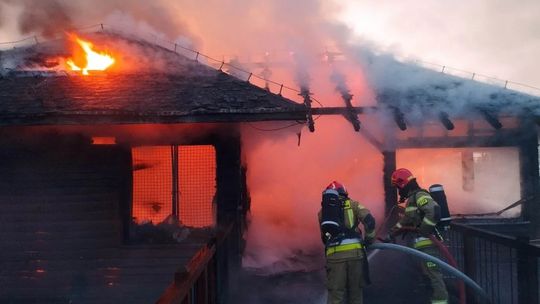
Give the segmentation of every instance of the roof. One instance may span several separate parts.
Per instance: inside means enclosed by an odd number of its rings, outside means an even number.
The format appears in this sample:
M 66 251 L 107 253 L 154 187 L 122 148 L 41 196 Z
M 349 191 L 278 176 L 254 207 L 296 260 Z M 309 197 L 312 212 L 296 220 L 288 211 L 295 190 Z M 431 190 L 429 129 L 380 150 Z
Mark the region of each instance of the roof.
M 28 71 L 0 75 L 0 125 L 98 124 L 169 123 L 196 122 L 232 122 L 274 120 L 292 120 L 305 121 L 308 110 L 305 106 L 268 91 L 162 47 L 109 34 L 96 33 L 92 39 L 100 39 L 100 45 L 111 45 L 122 50 L 122 57 L 133 55 L 130 63 L 122 66 L 128 67 L 141 61 L 140 68 L 86 76 L 72 75 L 65 73 L 37 73 L 37 78 L 30 70 L 50 64 L 46 57 L 65 52 L 61 43 L 40 44 L 24 50 L 18 49 L 0 54 L 0 68 L 4 62 L 26 62 L 22 65 L 13 65 L 11 69 Z M 431 120 L 462 118 L 487 119 L 497 127 L 497 117 L 529 115 L 540 122 L 540 97 L 510 90 L 503 87 L 484 83 L 435 71 L 412 64 L 399 62 L 393 57 L 365 52 L 363 69 L 379 101 L 377 107 L 389 117 L 397 115 L 411 125 L 422 124 L 426 119 Z M 324 114 L 332 109 L 313 109 L 313 113 Z M 355 112 L 361 112 L 361 107 L 356 107 Z
M 367 54 L 364 66 L 365 72 L 376 91 L 378 101 L 389 108 L 398 110 L 404 114 L 409 121 L 423 120 L 427 117 L 436 118 L 442 111 L 452 118 L 468 118 L 487 113 L 494 116 L 516 116 L 529 115 L 540 117 L 540 97 L 522 92 L 515 91 L 495 83 L 486 83 L 471 79 L 474 75 L 468 78 L 460 77 L 439 71 L 435 71 L 418 65 L 414 63 L 406 63 L 400 62 L 390 56 Z
M 236 79 L 224 73 L 217 72 L 194 76 L 167 74 L 106 74 L 94 76 L 14 77 L 0 79 L 0 125 L 114 123 L 223 122 L 251 121 L 256 120 L 285 120 L 305 118 L 305 111 L 303 106 L 250 84 Z
M 101 35 L 94 38 L 104 40 L 104 43 L 117 43 L 129 53 L 142 54 L 133 60 L 143 61 L 144 68 L 109 72 L 84 76 L 73 74 L 53 72 L 33 72 L 29 70 L 36 68 L 36 62 L 58 53 L 58 43 L 35 46 L 25 50 L 15 50 L 8 54 L 4 53 L 4 59 L 10 55 L 20 61 L 30 62 L 32 66 L 26 65 L 19 65 L 12 69 L 26 70 L 26 72 L 11 72 L 0 76 L 0 125 L 99 124 L 173 123 L 192 122 L 231 122 L 273 120 L 306 120 L 306 107 L 302 105 L 203 64 L 157 46 L 127 40 Z M 124 66 L 131 66 L 125 62 Z

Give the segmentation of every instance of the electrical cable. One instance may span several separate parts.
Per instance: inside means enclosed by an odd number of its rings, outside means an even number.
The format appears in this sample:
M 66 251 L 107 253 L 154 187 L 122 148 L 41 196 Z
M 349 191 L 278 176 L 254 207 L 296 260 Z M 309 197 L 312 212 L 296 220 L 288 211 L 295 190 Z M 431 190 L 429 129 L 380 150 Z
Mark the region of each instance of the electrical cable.
M 277 131 L 289 128 L 295 126 L 303 124 L 304 123 L 295 122 L 294 124 L 290 124 L 285 126 L 275 128 L 267 129 L 256 127 L 252 124 L 248 122 L 247 125 L 256 130 L 260 131 L 269 132 L 273 131 Z

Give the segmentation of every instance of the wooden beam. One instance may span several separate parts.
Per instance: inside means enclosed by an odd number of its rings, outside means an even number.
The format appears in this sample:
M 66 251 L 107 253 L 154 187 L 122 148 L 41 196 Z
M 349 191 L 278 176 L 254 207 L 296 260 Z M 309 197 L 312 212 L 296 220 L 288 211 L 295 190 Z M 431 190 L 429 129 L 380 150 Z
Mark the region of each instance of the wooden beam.
M 360 114 L 371 111 L 375 111 L 378 109 L 375 107 L 353 107 L 349 108 L 345 107 L 321 107 L 319 108 L 312 108 L 312 113 L 315 115 L 344 115 L 348 113 L 350 111 L 352 111 L 357 114 Z
M 505 132 L 490 136 L 472 136 L 454 137 L 452 136 L 436 137 L 409 138 L 404 140 L 398 140 L 396 143 L 396 149 L 409 148 L 448 148 L 471 147 L 494 147 L 517 146 L 521 143 L 520 132 Z
M 358 113 L 356 113 L 353 109 L 352 102 L 351 102 L 353 95 L 349 94 L 349 92 L 342 92 L 342 98 L 346 106 L 347 111 L 344 115 L 345 118 L 352 124 L 355 131 L 358 132 L 360 129 L 361 124 L 358 118 Z
M 306 116 L 306 120 L 308 125 L 308 128 L 310 132 L 314 132 L 315 130 L 314 125 L 314 121 L 312 115 L 312 109 L 311 104 L 312 102 L 310 96 L 311 94 L 308 89 L 303 87 L 300 94 L 302 96 L 304 100 L 304 104 L 307 110 Z
M 302 122 L 306 121 L 306 110 L 300 111 L 258 113 L 236 113 L 202 114 L 198 115 L 190 114 L 163 115 L 161 116 L 149 114 L 148 115 L 128 114 L 72 114 L 54 113 L 45 115 L 27 116 L 4 116 L 0 115 L 0 126 L 28 126 L 51 125 L 79 125 L 120 124 L 147 124 L 151 123 L 158 124 L 191 123 L 246 122 L 271 121 L 298 121 Z
M 503 126 L 499 120 L 496 113 L 493 113 L 493 112 L 486 109 L 481 108 L 477 108 L 477 110 L 481 113 L 484 118 L 494 129 L 498 130 L 502 128 Z

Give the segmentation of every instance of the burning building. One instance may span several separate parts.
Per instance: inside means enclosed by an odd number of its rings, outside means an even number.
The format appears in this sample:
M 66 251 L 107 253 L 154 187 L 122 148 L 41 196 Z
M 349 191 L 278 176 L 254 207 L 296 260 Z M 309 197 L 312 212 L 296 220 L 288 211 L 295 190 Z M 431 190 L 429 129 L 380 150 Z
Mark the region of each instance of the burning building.
M 486 250 L 477 248 L 489 240 L 512 253 L 501 263 L 518 270 L 520 294 L 532 294 L 533 274 L 522 272 L 537 260 L 536 250 L 522 238 L 537 239 L 539 232 L 538 97 L 401 63 L 384 56 L 354 51 L 374 92 L 374 105 L 355 106 L 342 76 L 335 72 L 332 77 L 344 106 L 316 107 L 307 83 L 300 89 L 301 104 L 250 84 L 250 72 L 244 81 L 231 76 L 235 68 L 218 61 L 215 70 L 207 65 L 211 59 L 195 51 L 189 58 L 179 54 L 183 48 L 174 44 L 167 48 L 110 34 L 99 33 L 38 44 L 31 48 L 0 53 L 3 68 L 0 83 L 1 166 L 2 170 L 1 257 L 5 262 L 1 275 L 0 300 L 16 301 L 103 303 L 159 301 L 163 303 L 225 299 L 233 272 L 239 268 L 244 251 L 244 265 L 260 267 L 266 274 L 287 271 L 314 270 L 305 264 L 320 262 L 322 250 L 314 222 L 307 219 L 293 220 L 295 191 L 284 191 L 278 203 L 273 203 L 280 188 L 257 189 L 249 185 L 257 197 L 251 206 L 247 183 L 257 174 L 269 176 L 270 183 L 278 184 L 276 176 L 289 175 L 298 167 L 281 168 L 293 155 L 286 155 L 287 150 L 269 149 L 246 155 L 242 148 L 252 145 L 264 147 L 265 136 L 248 134 L 245 122 L 286 121 L 298 125 L 306 124 L 314 136 L 302 136 L 301 129 L 275 128 L 296 146 L 313 150 L 323 145 L 313 138 L 329 127 L 318 115 L 344 115 L 348 132 L 359 137 L 329 136 L 329 147 L 347 144 L 348 150 L 362 149 L 354 163 L 360 163 L 363 177 L 377 187 L 363 187 L 371 193 L 380 187 L 385 212 L 379 212 L 378 219 L 391 210 L 397 200 L 395 191 L 388 185 L 390 172 L 404 165 L 419 173 L 422 184 L 443 183 L 452 197 L 451 211 L 467 224 L 456 224 L 455 249 L 470 276 L 485 274 L 470 265 L 482 265 Z M 307 200 L 318 201 L 320 193 L 297 181 Z M 513 210 L 504 219 L 495 213 L 516 200 L 522 211 Z M 357 171 L 342 151 L 343 164 L 333 155 L 327 159 L 331 166 L 338 164 Z M 507 176 L 506 188 L 491 186 L 498 176 Z M 250 209 L 257 228 L 247 230 L 247 214 Z M 256 255 L 262 251 L 276 253 L 268 262 Z M 266 232 L 264 248 L 252 235 Z M 300 153 L 295 165 L 307 167 L 308 160 Z M 265 161 L 278 151 L 282 163 Z M 509 234 L 510 241 L 498 238 L 493 232 Z M 328 169 L 320 158 L 313 158 L 319 166 Z M 321 167 L 304 172 L 319 175 Z M 270 214 L 262 221 L 257 222 L 261 213 Z M 256 230 L 268 223 L 271 229 Z M 317 203 L 305 209 L 316 211 Z M 300 239 L 298 249 L 290 244 Z M 329 176 L 320 176 L 321 185 Z M 261 199 L 261 192 L 272 193 Z M 382 296 L 372 289 L 371 296 Z M 481 224 L 482 230 L 470 225 Z
M 244 219 L 248 204 L 244 170 L 241 163 L 239 122 L 266 120 L 303 120 L 304 107 L 262 89 L 169 51 L 151 45 L 98 34 L 92 38 L 94 45 L 78 40 L 87 56 L 102 56 L 91 49 L 107 48 L 108 63 L 115 62 L 109 68 L 100 64 L 92 65 L 92 57 L 80 58 L 65 50 L 78 47 L 71 39 L 24 50 L 1 55 L 6 67 L 11 59 L 16 63 L 0 80 L 2 108 L 2 193 L 1 244 L 2 266 L 0 297 L 2 302 L 36 301 L 41 302 L 116 303 L 128 300 L 143 303 L 190 296 L 190 286 L 181 288 L 187 282 L 210 285 L 220 292 L 226 290 L 227 269 L 239 264 Z M 150 59 L 144 56 L 138 58 L 151 61 L 147 69 L 137 69 L 148 62 L 133 62 L 133 54 L 120 54 L 122 49 L 155 55 Z

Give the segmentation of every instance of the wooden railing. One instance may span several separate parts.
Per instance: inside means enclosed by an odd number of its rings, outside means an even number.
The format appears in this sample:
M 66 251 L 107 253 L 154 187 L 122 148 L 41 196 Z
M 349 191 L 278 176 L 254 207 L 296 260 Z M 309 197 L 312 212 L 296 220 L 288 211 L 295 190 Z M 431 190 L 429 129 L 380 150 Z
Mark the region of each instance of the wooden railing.
M 539 304 L 539 271 L 540 247 L 530 244 L 527 238 L 510 236 L 482 229 L 474 226 L 457 223 L 453 223 L 449 232 L 449 246 L 463 271 L 483 288 L 490 297 L 491 303 L 512 304 Z M 477 303 L 477 297 L 468 291 L 467 298 L 467 303 Z
M 176 271 L 173 282 L 167 288 L 156 303 L 159 304 L 214 304 L 219 302 L 220 295 L 218 293 L 218 280 L 227 278 L 227 274 L 218 273 L 218 268 L 223 272 L 227 271 L 227 267 L 218 267 L 218 260 L 216 254 L 218 251 L 222 252 L 229 238 L 233 225 L 231 224 L 220 230 L 214 238 L 205 246 L 196 253 L 187 265 Z

